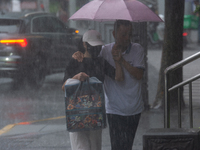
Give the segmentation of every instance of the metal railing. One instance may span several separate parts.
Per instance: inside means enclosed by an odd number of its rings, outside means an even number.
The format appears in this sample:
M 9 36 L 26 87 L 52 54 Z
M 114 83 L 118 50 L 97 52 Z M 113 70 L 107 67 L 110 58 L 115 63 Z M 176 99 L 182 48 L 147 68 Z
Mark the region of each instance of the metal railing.
M 187 84 L 189 84 L 189 108 L 190 124 L 190 128 L 193 128 L 193 115 L 192 98 L 192 82 L 200 78 L 200 74 L 196 75 L 195 76 L 184 81 L 180 83 L 173 86 L 174 87 L 169 87 L 169 74 L 170 72 L 175 70 L 199 58 L 200 58 L 200 52 L 198 52 L 191 56 L 166 68 L 165 71 L 165 99 L 164 106 L 165 104 L 164 113 L 164 128 L 170 128 L 170 104 L 169 93 L 173 90 L 178 89 L 178 127 L 181 128 L 181 99 L 180 101 L 181 93 L 181 88 Z

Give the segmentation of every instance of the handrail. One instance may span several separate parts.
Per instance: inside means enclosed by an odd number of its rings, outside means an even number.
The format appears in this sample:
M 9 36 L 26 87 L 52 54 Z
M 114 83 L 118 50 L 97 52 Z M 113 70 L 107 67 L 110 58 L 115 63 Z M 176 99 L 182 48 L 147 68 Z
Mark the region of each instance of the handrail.
M 174 88 L 181 85 L 181 87 L 183 83 L 185 86 L 185 82 L 188 82 L 188 80 L 184 82 L 178 84 L 171 88 L 169 88 L 169 73 L 172 71 L 173 71 L 199 58 L 200 58 L 200 52 L 198 52 L 193 55 L 189 57 L 187 57 L 187 58 L 172 65 L 166 68 L 164 72 L 165 76 L 164 75 L 165 79 L 165 99 L 164 106 L 165 104 L 164 113 L 164 128 L 169 128 L 170 126 L 170 106 L 169 93 L 169 89 L 170 89 L 171 92 L 172 88 Z M 195 76 L 191 79 L 188 79 L 192 81 L 189 81 L 190 93 L 192 93 L 191 90 L 191 82 L 199 78 L 200 77 Z M 192 107 L 191 104 L 192 99 L 190 94 L 190 108 Z M 178 111 L 180 115 L 180 109 L 181 109 L 179 105 Z M 179 92 L 179 98 L 180 96 L 180 89 L 178 90 Z M 178 118 L 180 119 L 182 118 Z M 180 124 L 180 120 L 179 121 Z M 180 128 L 180 125 L 179 126 Z
M 192 82 L 193 81 L 194 81 L 200 78 L 200 74 L 196 75 L 192 77 L 187 80 L 184 81 L 180 83 L 175 85 L 169 89 L 168 90 L 169 92 L 183 86 Z
M 200 56 L 200 52 L 198 52 L 188 57 L 183 60 L 176 63 L 170 66 L 165 69 L 165 74 L 169 72 L 170 71 L 176 70 L 177 69 L 195 60 L 199 58 Z

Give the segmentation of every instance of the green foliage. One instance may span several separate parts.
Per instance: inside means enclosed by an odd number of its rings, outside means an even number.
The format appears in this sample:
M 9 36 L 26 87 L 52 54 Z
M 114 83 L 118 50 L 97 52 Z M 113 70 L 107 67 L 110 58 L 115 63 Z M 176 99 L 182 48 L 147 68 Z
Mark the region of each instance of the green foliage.
M 51 3 L 50 1 L 49 9 L 50 13 L 56 13 L 59 9 L 60 5 L 59 2 L 53 1 Z
M 197 5 L 195 11 L 193 12 L 197 13 L 200 13 L 200 5 Z

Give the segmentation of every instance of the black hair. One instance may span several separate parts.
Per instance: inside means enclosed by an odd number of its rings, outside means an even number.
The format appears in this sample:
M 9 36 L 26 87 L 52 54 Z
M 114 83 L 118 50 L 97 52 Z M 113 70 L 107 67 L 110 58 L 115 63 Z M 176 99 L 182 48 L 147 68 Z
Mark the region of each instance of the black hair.
M 114 29 L 116 32 L 121 25 L 127 26 L 131 26 L 132 28 L 132 23 L 130 21 L 126 20 L 116 20 L 114 24 Z
M 81 53 L 85 53 L 85 47 L 84 49 L 82 38 L 78 41 L 78 51 L 83 52 Z

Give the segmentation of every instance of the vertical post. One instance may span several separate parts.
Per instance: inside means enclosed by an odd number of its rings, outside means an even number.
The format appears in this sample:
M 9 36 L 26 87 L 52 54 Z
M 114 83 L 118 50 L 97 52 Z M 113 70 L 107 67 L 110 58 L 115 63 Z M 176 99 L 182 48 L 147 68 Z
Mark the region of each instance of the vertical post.
M 178 88 L 178 127 L 181 128 L 181 98 L 180 100 L 181 96 L 181 88 Z
M 168 78 L 169 80 L 169 75 L 167 71 L 165 74 L 165 93 L 164 108 L 164 128 L 170 128 L 170 101 L 168 89 L 169 85 L 169 81 Z
M 193 112 L 192 99 L 192 83 L 189 83 L 189 112 L 190 124 L 190 128 L 193 128 Z
M 42 1 L 44 8 L 45 13 L 46 12 L 49 12 L 49 0 L 44 0 Z
M 69 16 L 72 16 L 76 11 L 76 0 L 69 0 Z M 76 22 L 72 20 L 69 20 L 69 24 L 71 28 L 72 27 L 76 28 Z
M 147 23 L 145 22 L 134 22 L 133 25 L 133 42 L 135 42 L 141 44 L 144 49 L 145 55 L 145 71 L 143 79 L 142 92 L 144 102 L 145 110 L 149 109 L 148 92 L 148 71 L 147 58 L 148 60 L 147 55 Z
M 145 71 L 143 83 L 143 92 L 142 90 L 143 95 L 144 105 L 146 110 L 149 109 L 149 104 L 148 89 L 148 65 L 147 63 L 148 59 L 147 55 L 148 57 L 147 44 L 147 23 L 145 22 L 143 23 L 139 23 L 141 24 L 140 27 L 141 25 L 140 30 L 140 43 L 143 47 L 145 52 Z
M 15 12 L 20 12 L 21 10 L 20 1 L 18 0 L 12 0 L 12 11 Z

